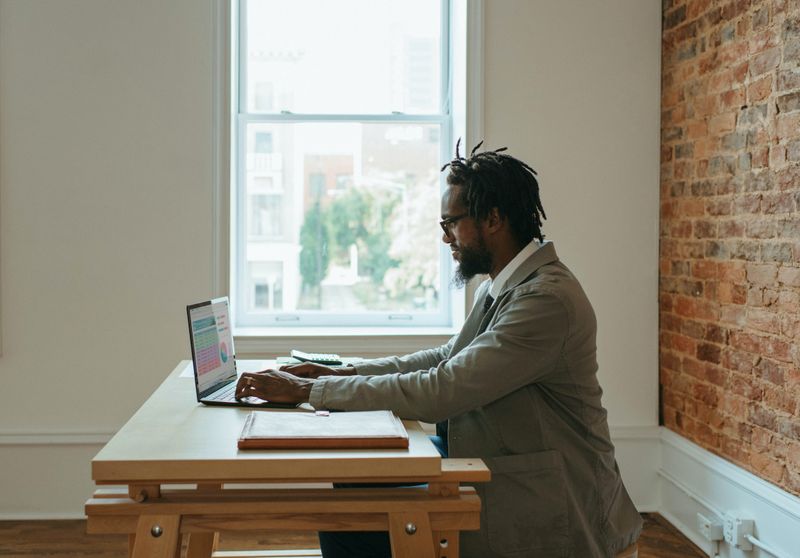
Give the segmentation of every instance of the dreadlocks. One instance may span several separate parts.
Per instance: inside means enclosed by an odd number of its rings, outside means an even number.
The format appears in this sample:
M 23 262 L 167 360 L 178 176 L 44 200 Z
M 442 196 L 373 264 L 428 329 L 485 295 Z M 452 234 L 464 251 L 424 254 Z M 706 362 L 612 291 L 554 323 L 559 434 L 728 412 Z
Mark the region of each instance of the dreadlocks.
M 541 231 L 543 221 L 546 217 L 539 195 L 539 189 L 535 170 L 525 163 L 507 154 L 502 154 L 506 147 L 492 151 L 476 152 L 483 142 L 478 143 L 471 151 L 469 157 L 462 157 L 459 152 L 460 138 L 456 146 L 456 157 L 442 167 L 441 172 L 450 167 L 447 184 L 462 186 L 461 201 L 466 206 L 471 217 L 478 220 L 486 218 L 494 207 L 498 208 L 500 216 L 508 218 L 514 236 L 523 246 L 535 238 L 543 243 L 544 237 Z

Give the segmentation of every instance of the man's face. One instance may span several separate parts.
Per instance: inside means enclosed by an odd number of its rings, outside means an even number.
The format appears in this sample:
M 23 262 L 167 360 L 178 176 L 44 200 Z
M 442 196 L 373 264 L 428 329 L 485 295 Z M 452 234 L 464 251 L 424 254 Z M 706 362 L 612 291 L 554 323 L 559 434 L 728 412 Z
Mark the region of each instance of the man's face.
M 441 215 L 447 232 L 443 231 L 443 242 L 449 245 L 454 259 L 459 264 L 454 273 L 453 282 L 456 286 L 462 286 L 477 274 L 489 274 L 491 267 L 491 255 L 486 246 L 483 232 L 479 225 L 472 217 L 468 216 L 467 208 L 460 202 L 461 186 L 451 184 L 445 192 L 442 198 Z

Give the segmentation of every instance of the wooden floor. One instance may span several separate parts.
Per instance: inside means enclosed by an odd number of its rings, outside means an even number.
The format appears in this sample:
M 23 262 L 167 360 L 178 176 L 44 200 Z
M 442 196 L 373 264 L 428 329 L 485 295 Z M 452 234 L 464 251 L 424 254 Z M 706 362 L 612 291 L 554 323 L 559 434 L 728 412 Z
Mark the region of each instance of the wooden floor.
M 75 520 L 59 521 L 0 521 L 0 556 L 7 558 L 75 558 L 80 557 L 103 558 L 127 558 L 127 536 L 85 535 L 85 521 Z M 705 558 L 705 554 L 657 514 L 643 514 L 645 525 L 639 544 L 639 558 Z M 222 535 L 219 550 L 317 548 L 316 535 L 307 533 L 283 533 L 275 535 L 266 534 L 260 535 Z

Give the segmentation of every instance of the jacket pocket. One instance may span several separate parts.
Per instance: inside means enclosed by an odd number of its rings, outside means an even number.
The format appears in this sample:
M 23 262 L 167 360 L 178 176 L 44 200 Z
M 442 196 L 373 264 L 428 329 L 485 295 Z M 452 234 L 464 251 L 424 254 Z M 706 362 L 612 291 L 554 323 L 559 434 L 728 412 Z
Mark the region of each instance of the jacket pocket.
M 492 551 L 501 556 L 528 556 L 534 553 L 538 556 L 555 557 L 566 556 L 569 552 L 569 526 L 565 484 L 561 456 L 556 450 L 484 459 L 492 473 L 492 480 L 484 488 L 484 505 L 488 544 Z

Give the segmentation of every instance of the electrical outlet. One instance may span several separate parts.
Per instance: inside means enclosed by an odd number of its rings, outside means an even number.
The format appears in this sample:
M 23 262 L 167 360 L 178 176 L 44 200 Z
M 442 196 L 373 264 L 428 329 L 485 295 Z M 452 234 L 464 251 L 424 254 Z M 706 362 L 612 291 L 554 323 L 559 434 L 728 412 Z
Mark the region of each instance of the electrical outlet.
M 698 529 L 703 537 L 707 540 L 712 541 L 719 541 L 723 540 L 723 525 L 716 518 L 712 519 L 700 513 L 697 513 L 697 521 Z
M 726 513 L 723 519 L 723 536 L 725 541 L 736 548 L 742 550 L 752 550 L 752 543 L 747 539 L 747 535 L 752 535 L 754 531 L 754 521 L 749 519 L 743 519 L 732 513 Z

